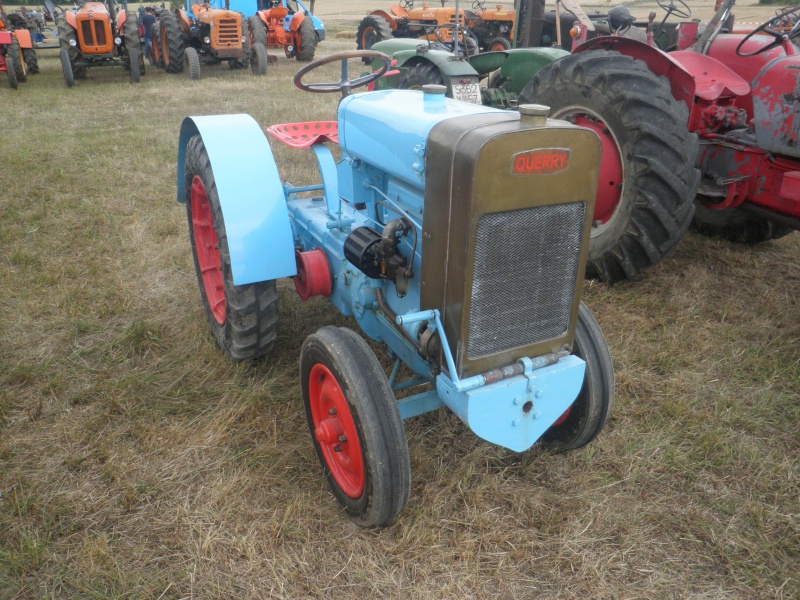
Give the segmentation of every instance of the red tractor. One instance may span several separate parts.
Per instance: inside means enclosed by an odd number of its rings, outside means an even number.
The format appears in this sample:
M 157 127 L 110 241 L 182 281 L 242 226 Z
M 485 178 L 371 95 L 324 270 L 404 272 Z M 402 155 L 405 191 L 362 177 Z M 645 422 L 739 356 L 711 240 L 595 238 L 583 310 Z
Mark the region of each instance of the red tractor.
M 679 25 L 676 51 L 666 53 L 649 44 L 616 35 L 595 38 L 575 47 L 572 54 L 540 70 L 521 93 L 520 101 L 550 105 L 553 115 L 594 129 L 603 141 L 603 168 L 600 181 L 608 181 L 607 194 L 598 194 L 599 217 L 595 220 L 593 237 L 622 238 L 615 251 L 589 262 L 589 273 L 609 282 L 632 277 L 663 259 L 677 244 L 683 232 L 692 222 L 699 232 L 749 244 L 779 238 L 800 227 L 800 51 L 791 41 L 800 35 L 800 22 L 787 31 L 773 28 L 774 23 L 797 17 L 800 6 L 789 8 L 747 34 L 724 33 L 723 27 L 731 12 L 733 0 L 726 1 L 699 37 L 697 21 Z M 672 13 L 676 4 L 659 4 Z

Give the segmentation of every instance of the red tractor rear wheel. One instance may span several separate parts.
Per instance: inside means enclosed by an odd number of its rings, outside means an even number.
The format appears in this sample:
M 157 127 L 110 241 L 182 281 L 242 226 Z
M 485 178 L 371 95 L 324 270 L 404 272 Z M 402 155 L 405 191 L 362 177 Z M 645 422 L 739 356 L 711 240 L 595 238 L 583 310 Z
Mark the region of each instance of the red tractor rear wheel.
M 318 43 L 317 35 L 313 25 L 313 21 L 309 18 L 305 18 L 299 26 L 297 34 L 300 40 L 300 48 L 295 50 L 296 60 L 304 62 L 308 62 L 313 60 Z
M 354 332 L 346 328 L 324 327 L 306 339 L 301 350 L 300 371 L 306 417 L 316 451 L 331 491 L 353 521 L 362 527 L 389 525 L 406 505 L 410 491 L 410 459 L 402 421 L 394 396 L 379 361 L 364 340 Z
M 587 263 L 587 275 L 609 282 L 635 278 L 663 260 L 677 245 L 691 221 L 694 210 L 693 199 L 698 189 L 700 174 L 695 165 L 698 148 L 697 136 L 688 131 L 688 110 L 685 104 L 674 99 L 667 80 L 652 73 L 643 62 L 615 52 L 594 50 L 567 56 L 542 69 L 521 92 L 520 103 L 534 102 L 552 107 L 550 117 L 566 119 L 593 129 L 602 139 L 604 156 L 598 186 L 598 195 Z
M 270 351 L 275 341 L 278 315 L 276 285 L 274 280 L 241 285 L 234 285 L 225 225 L 210 161 L 201 137 L 195 135 L 187 145 L 185 164 L 186 209 L 195 269 L 209 326 L 216 341 L 233 362 L 256 358 Z

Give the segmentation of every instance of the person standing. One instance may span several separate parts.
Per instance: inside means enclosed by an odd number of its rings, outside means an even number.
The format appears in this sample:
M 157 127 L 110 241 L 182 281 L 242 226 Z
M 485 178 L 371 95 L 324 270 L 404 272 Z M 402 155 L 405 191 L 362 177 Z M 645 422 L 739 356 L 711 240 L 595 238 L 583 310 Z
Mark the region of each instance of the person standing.
M 145 13 L 141 18 L 140 24 L 142 25 L 143 31 L 143 37 L 145 44 L 145 56 L 151 57 L 152 47 L 152 35 L 153 27 L 156 21 L 156 18 L 152 7 L 146 7 Z

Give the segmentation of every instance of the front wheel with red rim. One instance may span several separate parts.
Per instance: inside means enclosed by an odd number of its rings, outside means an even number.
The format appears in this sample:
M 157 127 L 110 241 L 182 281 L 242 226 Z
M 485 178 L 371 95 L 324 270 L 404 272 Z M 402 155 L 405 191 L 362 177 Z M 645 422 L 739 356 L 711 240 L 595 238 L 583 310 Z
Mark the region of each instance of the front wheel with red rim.
M 570 408 L 545 432 L 541 439 L 541 445 L 551 450 L 564 451 L 579 448 L 591 442 L 598 435 L 605 425 L 613 409 L 615 393 L 615 378 L 613 364 L 610 353 L 600 327 L 589 309 L 581 302 L 579 308 L 575 336 L 573 353 L 587 363 L 582 389 Z
M 385 526 L 391 523 L 407 504 L 410 488 L 410 460 L 403 425 L 395 399 L 381 365 L 364 340 L 347 328 L 324 327 L 306 339 L 301 350 L 300 373 L 306 416 L 315 449 L 331 491 L 351 519 L 361 527 Z
M 187 145 L 184 169 L 186 196 L 185 200 L 191 245 L 197 277 L 209 326 L 215 339 L 231 360 L 237 361 L 256 358 L 270 351 L 275 341 L 277 322 L 277 292 L 274 280 L 234 286 L 226 229 L 209 157 L 200 135 L 192 137 Z

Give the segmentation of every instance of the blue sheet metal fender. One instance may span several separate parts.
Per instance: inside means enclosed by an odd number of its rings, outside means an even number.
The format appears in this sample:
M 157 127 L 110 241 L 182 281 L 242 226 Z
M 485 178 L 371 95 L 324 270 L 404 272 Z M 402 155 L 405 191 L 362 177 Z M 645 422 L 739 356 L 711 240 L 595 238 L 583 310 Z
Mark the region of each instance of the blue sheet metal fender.
M 293 234 L 281 181 L 268 141 L 255 120 L 247 114 L 187 117 L 181 127 L 178 155 L 177 200 L 185 203 L 184 163 L 187 144 L 194 135 L 201 135 L 211 163 L 227 234 L 234 284 L 240 285 L 296 275 Z
M 436 381 L 437 390 L 442 401 L 462 419 L 476 435 L 490 442 L 520 453 L 528 449 L 542 436 L 576 399 L 583 384 L 586 362 L 571 354 L 555 364 L 535 370 L 531 380 L 522 375 L 459 393 L 447 377 L 440 374 Z

